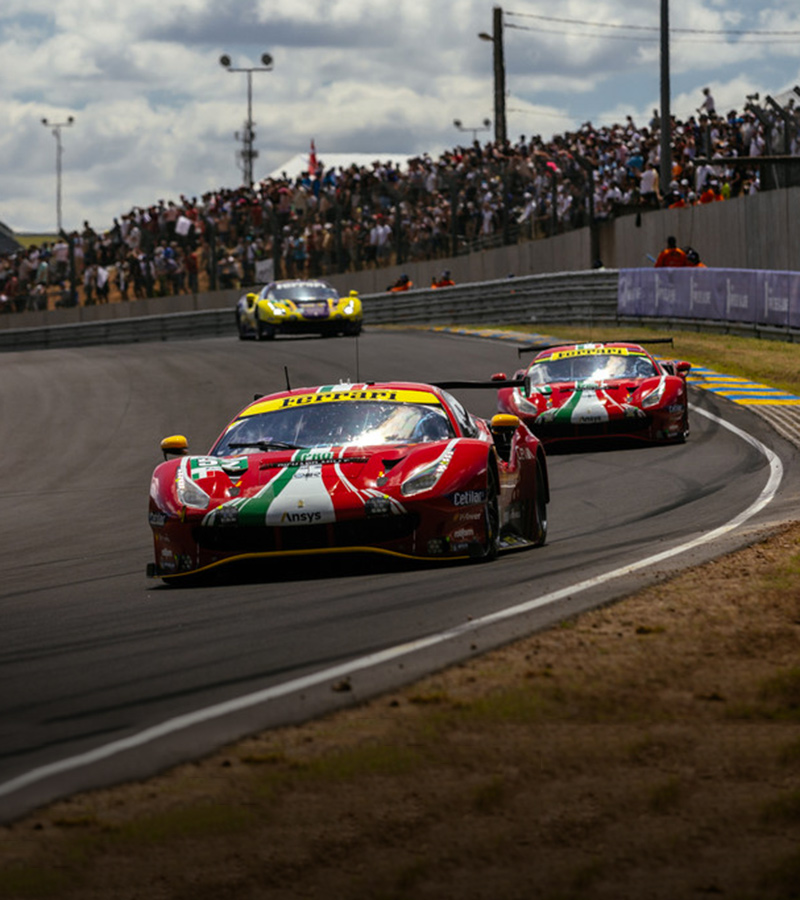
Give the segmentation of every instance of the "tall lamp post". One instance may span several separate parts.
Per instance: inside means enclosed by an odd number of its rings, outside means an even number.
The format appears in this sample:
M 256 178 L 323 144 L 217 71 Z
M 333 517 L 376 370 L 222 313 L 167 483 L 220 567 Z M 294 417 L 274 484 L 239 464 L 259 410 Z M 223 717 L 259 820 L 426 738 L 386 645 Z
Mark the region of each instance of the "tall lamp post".
M 494 91 L 495 121 L 495 139 L 497 143 L 504 143 L 507 138 L 505 101 L 505 70 L 503 36 L 503 12 L 501 7 L 497 6 L 493 8 L 493 31 L 491 35 L 484 32 L 479 33 L 478 37 L 482 40 L 493 42 Z
M 472 132 L 473 136 L 473 144 L 477 139 L 477 133 L 480 132 L 489 130 L 491 126 L 491 121 L 487 118 L 483 120 L 482 126 L 464 126 L 459 118 L 453 121 L 454 126 L 461 132 Z
M 245 72 L 247 76 L 247 119 L 242 133 L 236 132 L 235 136 L 236 140 L 241 140 L 243 148 L 240 152 L 242 163 L 242 169 L 247 186 L 253 188 L 253 160 L 258 156 L 258 152 L 253 146 L 255 135 L 253 128 L 254 123 L 252 117 L 252 73 L 272 71 L 273 65 L 273 59 L 270 54 L 264 53 L 261 58 L 262 66 L 237 68 L 232 66 L 230 57 L 224 53 L 220 58 L 220 64 L 230 72 Z
M 59 234 L 62 232 L 62 161 L 63 147 L 61 139 L 61 129 L 70 126 L 74 123 L 74 116 L 69 116 L 66 122 L 52 122 L 45 118 L 41 120 L 43 125 L 50 128 L 57 142 L 56 165 L 56 178 L 57 184 L 56 199 L 57 221 L 57 230 Z

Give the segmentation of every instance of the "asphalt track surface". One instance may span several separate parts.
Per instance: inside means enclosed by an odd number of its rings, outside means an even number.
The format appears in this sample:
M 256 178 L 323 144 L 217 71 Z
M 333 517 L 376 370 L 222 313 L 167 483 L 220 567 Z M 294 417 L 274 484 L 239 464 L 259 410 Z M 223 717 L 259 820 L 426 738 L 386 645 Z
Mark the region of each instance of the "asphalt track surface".
M 791 517 L 799 499 L 795 449 L 749 412 L 695 390 L 691 400 L 714 417 L 693 414 L 691 438 L 684 445 L 549 455 L 552 500 L 547 546 L 502 556 L 492 564 L 414 566 L 385 560 L 299 559 L 290 566 L 270 564 L 262 579 L 249 576 L 206 587 L 169 588 L 144 577 L 153 547 L 146 518 L 148 486 L 162 436 L 186 433 L 192 452 L 205 452 L 233 414 L 256 394 L 284 388 L 287 365 L 293 386 L 405 378 L 427 381 L 482 377 L 518 366 L 513 344 L 448 335 L 375 329 L 356 339 L 280 339 L 270 343 L 240 342 L 235 338 L 0 354 L 0 411 L 2 524 L 0 598 L 0 820 L 11 820 L 42 804 L 83 789 L 147 775 L 262 728 L 304 719 L 359 700 L 632 591 L 670 572 L 746 543 L 764 527 Z M 723 537 L 606 580 L 602 575 L 695 541 L 734 519 L 759 499 L 765 507 Z M 494 411 L 493 392 L 459 391 L 468 408 L 487 417 Z M 767 445 L 765 449 L 722 425 L 722 417 Z M 765 491 L 777 488 L 775 498 L 765 505 Z

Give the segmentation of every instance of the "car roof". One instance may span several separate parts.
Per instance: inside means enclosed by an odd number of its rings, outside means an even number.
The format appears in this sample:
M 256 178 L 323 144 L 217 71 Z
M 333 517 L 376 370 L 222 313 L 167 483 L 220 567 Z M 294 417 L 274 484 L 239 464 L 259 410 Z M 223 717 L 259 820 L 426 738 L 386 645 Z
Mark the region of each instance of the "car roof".
M 621 351 L 638 355 L 650 356 L 647 350 L 640 345 L 632 342 L 617 341 L 601 342 L 567 343 L 549 346 L 541 350 L 534 358 L 533 362 L 567 353 L 571 355 L 590 355 L 602 353 L 608 351 Z
M 332 285 L 328 282 L 322 279 L 285 279 L 271 282 L 265 287 L 270 288 L 280 287 L 285 288 L 294 286 L 303 287 L 320 287 L 332 289 Z
M 426 383 L 410 382 L 376 382 L 356 383 L 342 382 L 337 384 L 295 388 L 270 394 L 259 396 L 238 413 L 237 418 L 274 410 L 284 407 L 330 401 L 368 400 L 403 403 L 437 404 L 449 407 L 440 388 Z M 302 398 L 317 398 L 307 400 Z

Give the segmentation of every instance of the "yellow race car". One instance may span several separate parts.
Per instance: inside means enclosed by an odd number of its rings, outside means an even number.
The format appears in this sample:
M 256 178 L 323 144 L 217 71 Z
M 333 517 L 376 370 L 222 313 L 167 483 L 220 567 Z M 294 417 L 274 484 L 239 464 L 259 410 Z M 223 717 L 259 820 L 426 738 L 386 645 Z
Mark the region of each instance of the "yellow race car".
M 356 291 L 351 291 L 349 295 L 343 297 L 329 284 L 322 280 L 283 280 L 269 283 L 257 293 L 248 293 L 238 300 L 236 308 L 236 319 L 240 339 L 253 337 L 259 340 L 272 340 L 278 333 L 291 334 L 358 335 L 362 327 L 362 303 Z

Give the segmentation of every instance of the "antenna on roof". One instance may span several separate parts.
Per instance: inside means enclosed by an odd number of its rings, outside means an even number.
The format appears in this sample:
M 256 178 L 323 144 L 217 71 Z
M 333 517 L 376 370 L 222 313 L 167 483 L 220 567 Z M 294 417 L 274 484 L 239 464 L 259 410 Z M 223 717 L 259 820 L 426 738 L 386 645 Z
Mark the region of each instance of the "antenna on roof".
M 360 384 L 360 365 L 359 342 L 359 336 L 356 334 L 355 341 L 356 365 L 356 382 Z
M 288 392 L 291 392 L 290 380 L 289 377 L 288 366 L 285 365 L 284 368 L 285 377 L 286 381 L 286 387 Z

